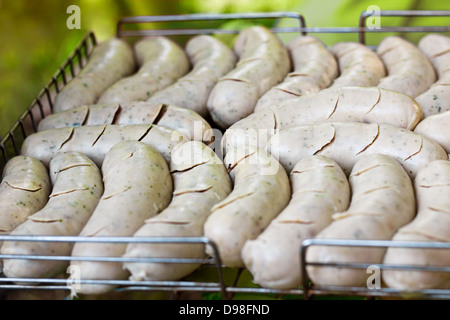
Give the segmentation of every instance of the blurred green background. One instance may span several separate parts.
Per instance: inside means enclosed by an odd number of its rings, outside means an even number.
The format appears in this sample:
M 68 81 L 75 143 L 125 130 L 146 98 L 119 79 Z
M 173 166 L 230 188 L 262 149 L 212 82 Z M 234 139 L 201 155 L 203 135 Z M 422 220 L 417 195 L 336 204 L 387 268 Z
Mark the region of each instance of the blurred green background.
M 100 41 L 114 36 L 117 21 L 122 17 L 136 15 L 157 15 L 214 12 L 218 13 L 245 12 L 295 11 L 304 14 L 308 26 L 315 27 L 357 26 L 360 13 L 370 5 L 378 5 L 382 10 L 415 9 L 450 10 L 450 1 L 408 0 L 387 1 L 333 0 L 314 1 L 310 0 L 167 0 L 57 0 L 35 0 L 31 1 L 19 0 L 0 0 L 0 35 L 2 42 L 0 49 L 0 137 L 3 137 L 13 124 L 14 120 L 18 118 L 73 50 L 88 30 L 93 30 Z M 385 19 L 381 22 L 390 25 L 450 25 L 450 18 L 420 19 L 398 18 Z M 81 30 L 69 30 L 66 26 L 66 21 L 71 14 L 66 13 L 68 5 L 78 5 L 81 9 Z M 343 40 L 357 40 L 357 35 L 324 34 L 318 36 L 328 44 Z M 369 42 L 376 43 L 382 34 L 370 36 Z M 290 26 L 288 21 L 282 21 L 281 25 Z

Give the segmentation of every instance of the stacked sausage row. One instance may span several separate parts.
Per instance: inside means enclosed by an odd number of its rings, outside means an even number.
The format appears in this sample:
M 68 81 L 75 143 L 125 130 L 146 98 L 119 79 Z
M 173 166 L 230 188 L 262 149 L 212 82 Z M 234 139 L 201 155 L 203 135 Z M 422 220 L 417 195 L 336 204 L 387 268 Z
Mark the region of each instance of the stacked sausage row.
M 450 123 L 449 94 L 450 38 L 429 34 L 416 46 L 396 36 L 384 39 L 375 52 L 358 43 L 340 43 L 328 48 L 314 37 L 304 36 L 295 39 L 286 46 L 265 27 L 252 27 L 241 32 L 232 50 L 213 37 L 196 35 L 182 48 L 167 38 L 153 37 L 140 40 L 132 47 L 122 40 L 112 39 L 96 47 L 86 67 L 56 97 L 53 114 L 40 121 L 38 132 L 25 139 L 21 155 L 10 160 L 5 168 L 0 191 L 0 227 L 3 234 L 24 235 L 67 235 L 91 237 L 119 236 L 148 237 L 171 236 L 179 237 L 206 236 L 218 246 L 221 261 L 228 267 L 247 267 L 260 286 L 283 289 L 295 288 L 301 284 L 299 251 L 302 241 L 309 238 L 389 240 L 449 241 L 450 142 L 445 125 Z M 134 258 L 158 257 L 171 258 L 200 258 L 214 254 L 211 247 L 199 244 L 103 243 L 54 243 L 7 241 L 1 248 L 2 255 L 31 254 L 72 256 L 71 266 L 80 268 L 81 279 L 116 280 L 174 280 L 183 278 L 198 268 L 197 264 L 151 263 L 135 262 Z M 314 247 L 309 250 L 307 261 L 328 263 L 349 262 L 450 266 L 450 253 L 426 250 Z M 64 261 L 4 259 L 3 273 L 10 278 L 54 277 L 68 266 Z M 386 284 L 398 288 L 447 288 L 450 284 L 450 275 L 442 273 L 387 271 L 382 274 Z M 366 284 L 366 270 L 308 267 L 312 283 L 349 286 Z M 94 294 L 112 290 L 111 285 L 85 284 L 75 293 Z M 95 261 L 95 257 L 124 257 L 130 260 L 124 263 Z M 213 142 L 220 142 L 223 161 L 213 150 Z M 219 126 L 224 132 L 223 139 L 212 129 Z

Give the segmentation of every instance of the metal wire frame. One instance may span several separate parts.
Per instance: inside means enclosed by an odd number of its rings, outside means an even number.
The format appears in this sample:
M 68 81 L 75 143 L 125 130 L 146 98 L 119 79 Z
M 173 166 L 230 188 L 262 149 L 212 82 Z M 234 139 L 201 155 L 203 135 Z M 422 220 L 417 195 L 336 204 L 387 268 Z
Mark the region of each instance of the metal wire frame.
M 176 35 L 188 35 L 211 34 L 236 34 L 241 31 L 223 28 L 199 28 L 161 29 L 156 29 L 124 30 L 125 25 L 156 23 L 167 22 L 187 22 L 200 21 L 205 22 L 223 20 L 238 20 L 277 19 L 286 18 L 296 20 L 299 26 L 295 29 L 289 28 L 271 28 L 272 31 L 277 33 L 286 32 L 299 32 L 304 35 L 307 33 L 302 31 L 306 26 L 305 18 L 301 14 L 293 12 L 272 12 L 268 13 L 243 13 L 221 14 L 196 14 L 174 15 L 150 16 L 140 16 L 126 17 L 119 20 L 117 24 L 116 37 L 147 36 L 159 35 L 163 36 Z
M 374 15 L 374 11 L 363 11 L 360 16 L 358 27 L 308 27 L 304 16 L 295 12 L 250 13 L 218 14 L 196 14 L 174 15 L 125 17 L 118 21 L 116 35 L 120 37 L 145 36 L 162 35 L 160 36 L 183 35 L 214 34 L 238 34 L 239 30 L 228 29 L 224 28 L 204 28 L 154 29 L 125 30 L 124 25 L 153 23 L 172 22 L 209 21 L 225 20 L 248 19 L 274 19 L 289 18 L 298 21 L 298 27 L 274 27 L 270 29 L 276 33 L 298 33 L 302 35 L 306 35 L 310 33 L 353 33 L 358 35 L 358 41 L 364 45 L 366 42 L 366 34 L 375 33 L 383 33 L 398 32 L 407 33 L 430 32 L 450 32 L 450 26 L 382 26 L 375 28 L 366 26 L 366 19 Z M 381 17 L 443 17 L 450 16 L 450 10 L 381 10 L 377 13 Z
M 313 263 L 302 264 L 303 284 L 299 288 L 288 290 L 281 290 L 257 287 L 238 287 L 237 285 L 242 269 L 238 270 L 232 285 L 225 285 L 222 272 L 225 267 L 220 264 L 220 254 L 216 250 L 212 258 L 196 260 L 204 265 L 218 268 L 219 282 L 161 281 L 143 281 L 135 282 L 127 280 L 121 281 L 98 280 L 82 279 L 80 283 L 98 284 L 103 283 L 117 285 L 119 291 L 134 291 L 139 290 L 181 292 L 219 292 L 224 299 L 231 298 L 236 293 L 252 293 L 282 295 L 295 295 L 310 299 L 317 295 L 331 295 L 372 297 L 408 297 L 409 294 L 426 298 L 445 299 L 450 297 L 450 290 L 424 290 L 409 292 L 384 288 L 376 291 L 365 288 L 320 287 L 311 285 L 305 268 Z M 376 32 L 450 32 L 450 26 L 420 27 L 383 27 L 376 29 L 365 27 L 366 19 L 373 13 L 364 11 L 361 15 L 358 27 L 327 27 L 323 28 L 307 27 L 305 19 L 301 14 L 290 12 L 276 13 L 204 14 L 168 16 L 143 16 L 122 18 L 117 25 L 117 37 L 124 37 L 162 35 L 233 34 L 240 32 L 236 30 L 207 28 L 203 29 L 186 29 L 124 30 L 124 25 L 174 21 L 181 22 L 217 20 L 254 19 L 269 19 L 290 18 L 298 21 L 299 27 L 280 28 L 274 27 L 272 31 L 278 33 L 290 32 L 305 35 L 309 33 L 354 33 L 359 35 L 359 41 L 364 44 L 366 34 Z M 94 33 L 89 32 L 74 52 L 61 67 L 0 143 L 0 170 L 11 156 L 20 154 L 20 148 L 24 138 L 37 129 L 38 120 L 53 112 L 53 100 L 56 94 L 81 70 L 97 42 Z M 0 289 L 14 289 L 71 290 L 66 279 L 22 279 L 0 278 Z M 333 240 L 329 243 L 319 239 L 307 239 L 302 245 L 300 252 L 301 260 L 305 257 L 307 249 L 313 245 L 384 246 L 395 246 L 394 242 L 348 241 L 342 242 Z M 449 16 L 450 11 L 381 11 L 380 16 Z M 217 250 L 214 244 L 205 238 L 147 238 L 142 240 L 161 244 L 168 243 L 207 243 Z M 15 259 L 58 260 L 66 261 L 73 260 L 73 257 L 27 256 L 14 256 Z M 47 237 L 47 241 L 89 241 L 98 242 L 98 239 L 75 237 Z M 190 263 L 194 260 L 148 258 L 145 262 Z M 437 243 L 416 243 L 420 247 L 433 249 L 442 245 L 448 250 L 447 244 Z M 124 258 L 83 257 L 97 261 L 120 261 Z M 105 238 L 100 241 L 136 241 L 136 239 L 122 238 Z M 0 236 L 0 241 L 20 241 L 20 237 Z M 332 266 L 359 267 L 367 267 L 367 264 L 336 264 Z M 22 241 L 45 241 L 39 237 L 22 237 Z M 401 266 L 400 268 L 417 268 L 417 266 Z M 0 255 L 0 259 L 13 257 L 6 255 Z M 448 271 L 446 267 L 436 269 Z M 415 243 L 408 243 L 403 245 L 409 246 Z M 388 268 L 393 266 L 383 266 Z
M 438 272 L 443 272 L 448 273 L 450 278 L 450 266 L 446 267 L 441 267 L 425 265 L 390 265 L 380 262 L 379 264 L 373 263 L 328 262 L 324 263 L 307 260 L 307 253 L 308 249 L 314 246 L 344 247 L 353 248 L 359 247 L 368 248 L 386 248 L 431 249 L 450 250 L 450 243 L 446 242 L 395 241 L 393 240 L 353 240 L 331 239 L 307 239 L 303 241 L 300 252 L 303 293 L 305 299 L 310 299 L 315 295 L 325 295 L 329 294 L 338 295 L 346 295 L 372 297 L 393 297 L 404 298 L 427 299 L 450 299 L 450 289 L 426 289 L 404 290 L 389 288 L 382 288 L 372 289 L 365 287 L 350 287 L 326 285 L 318 286 L 312 284 L 308 274 L 307 268 L 312 266 L 317 267 L 329 267 L 367 270 L 369 266 L 376 266 L 381 270 L 417 271 Z
M 131 290 L 125 287 L 133 286 L 135 290 L 142 290 L 151 288 L 152 291 L 177 291 L 190 290 L 188 291 L 220 292 L 224 298 L 227 296 L 226 288 L 222 272 L 223 267 L 216 244 L 206 237 L 92 237 L 70 236 L 30 236 L 8 235 L 0 235 L 0 241 L 21 242 L 40 242 L 63 243 L 104 243 L 127 244 L 131 243 L 156 244 L 202 244 L 209 247 L 212 251 L 212 257 L 202 259 L 190 258 L 166 258 L 152 257 L 132 258 L 109 256 L 96 256 L 46 255 L 42 255 L 0 254 L 0 259 L 34 260 L 49 261 L 59 261 L 63 262 L 78 261 L 100 262 L 111 263 L 123 263 L 127 262 L 138 263 L 170 263 L 193 264 L 207 265 L 216 267 L 218 273 L 219 283 L 179 281 L 142 281 L 120 280 L 108 280 L 74 279 L 79 284 L 104 284 L 118 286 L 123 286 L 122 290 Z M 50 288 L 52 289 L 71 290 L 70 279 L 38 278 L 8 278 L 2 277 L 0 280 L 0 289 L 45 289 Z M 43 287 L 42 284 L 48 284 Z

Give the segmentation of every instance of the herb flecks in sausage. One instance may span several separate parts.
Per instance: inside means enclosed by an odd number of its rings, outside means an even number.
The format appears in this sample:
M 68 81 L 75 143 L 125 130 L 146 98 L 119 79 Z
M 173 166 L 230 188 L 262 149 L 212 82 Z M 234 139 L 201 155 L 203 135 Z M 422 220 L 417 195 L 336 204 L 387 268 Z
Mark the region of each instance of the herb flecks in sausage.
M 179 78 L 186 74 L 189 70 L 190 64 L 188 59 L 183 49 L 176 43 L 168 38 L 161 36 L 142 38 L 134 45 L 134 49 L 139 66 L 138 71 L 131 75 L 118 81 L 108 88 L 99 98 L 98 103 L 102 104 L 115 102 L 120 103 L 127 103 L 137 101 L 146 101 L 152 93 L 162 89 L 172 84 Z
M 98 45 L 94 48 L 86 64 L 76 77 L 67 84 L 56 97 L 53 107 L 55 112 L 65 111 L 85 105 L 95 104 L 103 92 L 109 87 L 124 77 L 131 75 L 135 69 L 135 61 L 132 49 L 126 41 L 117 38 L 113 38 Z
M 414 190 L 411 179 L 400 163 L 391 157 L 380 154 L 372 154 L 360 158 L 353 166 L 349 179 L 352 195 L 351 201 L 348 209 L 332 214 L 333 222 L 315 236 L 319 239 L 343 239 L 390 240 L 396 231 L 414 219 L 416 211 Z M 363 263 L 381 264 L 386 248 L 375 248 L 320 246 L 314 246 L 308 250 L 306 258 L 308 262 L 346 263 Z M 367 276 L 365 270 L 348 268 L 343 267 L 338 269 L 332 268 L 335 272 L 330 272 L 331 268 L 310 266 L 308 272 L 313 283 L 317 285 L 362 286 L 366 284 Z
M 291 173 L 292 196 L 288 205 L 283 210 L 256 239 L 247 241 L 242 251 L 242 256 L 246 266 L 252 274 L 255 282 L 263 287 L 278 289 L 288 289 L 297 288 L 301 283 L 301 262 L 298 255 L 303 239 L 313 238 L 318 232 L 331 223 L 331 217 L 333 213 L 347 208 L 350 197 L 350 188 L 346 176 L 340 167 L 331 159 L 321 156 L 312 156 L 303 159 L 297 163 Z
M 419 169 L 431 161 L 441 159 L 448 159 L 448 155 L 440 145 L 409 130 L 387 125 L 346 122 L 332 122 L 281 130 L 273 135 L 267 146 L 267 150 L 275 156 L 287 170 L 292 170 L 294 164 L 302 158 L 314 154 L 327 156 L 335 160 L 348 174 L 358 159 L 365 155 L 378 153 L 388 155 L 398 160 L 413 178 Z M 325 137 L 335 137 L 333 141 L 324 147 L 326 142 Z
M 338 75 L 338 66 L 336 60 L 333 55 L 320 40 L 311 36 L 300 36 L 289 42 L 287 46 L 293 66 L 293 71 L 289 73 L 281 83 L 273 87 L 262 96 L 258 101 L 255 107 L 255 111 L 260 111 L 288 100 L 304 95 L 313 93 L 330 86 L 333 81 Z
M 348 86 L 369 87 L 376 86 L 382 77 L 385 77 L 385 67 L 379 56 L 368 47 L 359 43 L 353 42 L 339 42 L 331 47 L 330 50 L 335 56 L 339 64 L 340 74 L 334 81 L 331 87 L 343 87 Z
M 390 36 L 383 39 L 378 46 L 377 51 L 385 65 L 387 70 L 387 76 L 380 80 L 377 87 L 401 92 L 415 98 L 429 89 L 431 85 L 435 82 L 436 76 L 433 66 L 425 55 L 419 48 L 410 42 L 398 36 Z
M 0 232 L 3 234 L 8 234 L 25 221 L 29 216 L 42 209 L 48 201 L 48 197 L 51 191 L 51 180 L 47 168 L 39 161 L 33 158 L 20 156 L 17 156 L 10 159 L 6 164 L 3 171 L 3 178 L 0 184 Z
M 418 207 L 416 216 L 411 222 L 398 230 L 392 240 L 399 241 L 444 242 L 450 242 L 450 205 L 447 197 L 450 192 L 450 162 L 446 160 L 437 160 L 429 163 L 417 173 L 414 183 Z M 405 269 L 385 270 L 382 275 L 384 282 L 391 288 L 404 290 L 434 289 L 447 289 L 450 279 L 448 273 L 419 270 L 409 270 Z M 412 265 L 420 267 L 447 267 L 450 262 L 450 256 L 447 250 L 424 248 L 388 248 L 382 263 L 392 265 Z
M 288 51 L 279 38 L 268 29 L 264 27 L 256 26 L 258 27 L 251 27 L 241 32 L 234 44 L 234 50 L 238 56 L 239 60 L 235 68 L 221 78 L 213 88 L 208 98 L 207 108 L 213 120 L 220 128 L 224 129 L 229 127 L 234 123 L 244 118 L 253 113 L 259 98 L 272 87 L 282 81 L 287 75 L 290 70 L 291 64 Z
M 53 185 L 52 193 L 44 207 L 30 216 L 21 224 L 10 233 L 14 235 L 47 236 L 77 236 L 94 210 L 103 192 L 103 186 L 100 171 L 96 165 L 85 156 L 76 152 L 60 152 L 50 161 L 50 171 L 52 175 Z M 8 259 L 4 262 L 4 272 L 8 277 L 19 278 L 36 278 L 53 277 L 67 266 L 67 262 L 58 260 L 40 260 Z M 2 248 L 2 254 L 52 255 L 69 256 L 74 243 L 54 242 L 17 242 L 11 241 L 4 244 Z M 90 161 L 90 166 L 84 165 Z
M 224 161 L 228 163 L 236 163 L 231 176 L 234 181 L 234 189 L 227 197 L 212 208 L 212 212 L 205 225 L 205 235 L 217 244 L 221 257 L 222 262 L 229 267 L 244 266 L 241 255 L 242 249 L 247 241 L 256 238 L 270 222 L 274 218 L 284 209 L 290 199 L 291 191 L 289 179 L 285 170 L 275 159 L 263 150 L 255 150 L 252 154 L 247 156 L 237 153 L 230 152 L 225 157 L 232 158 Z M 241 160 L 236 162 L 236 158 Z M 209 250 L 209 254 L 213 253 Z
M 437 74 L 438 79 L 427 91 L 416 97 L 416 101 L 421 105 L 425 118 L 438 114 L 450 111 L 450 61 L 450 37 L 439 34 L 430 34 L 423 37 L 419 42 L 418 47 L 428 58 L 431 62 Z
M 179 143 L 189 141 L 188 137 L 174 130 L 156 125 L 95 125 L 72 128 L 64 128 L 41 131 L 33 134 L 27 137 L 24 142 L 21 150 L 22 154 L 32 156 L 41 161 L 48 166 L 50 159 L 59 151 L 77 151 L 87 156 L 99 166 L 101 166 L 106 153 L 116 144 L 122 141 L 129 140 L 139 140 L 155 148 L 169 161 L 172 148 Z M 63 146 L 58 150 L 53 147 L 62 136 L 61 143 L 65 142 Z M 73 135 L 71 139 L 65 138 L 69 133 Z
M 198 140 L 209 144 L 215 139 L 210 125 L 203 117 L 193 111 L 173 105 L 169 105 L 151 102 L 133 102 L 131 103 L 116 103 L 93 105 L 83 107 L 83 110 L 88 110 L 88 117 L 82 126 L 115 125 L 148 125 L 153 124 L 179 131 L 187 136 L 192 140 Z M 75 109 L 62 112 L 50 115 L 43 119 L 39 124 L 38 131 L 42 131 L 67 127 L 80 127 L 80 121 L 78 117 L 80 107 Z
M 222 162 L 209 147 L 197 141 L 192 141 L 176 146 L 173 151 L 170 165 L 174 186 L 174 190 L 172 200 L 168 207 L 158 215 L 146 220 L 144 225 L 133 235 L 136 237 L 199 237 L 204 235 L 203 227 L 206 220 L 211 213 L 211 208 L 226 197 L 231 192 L 231 180 Z M 133 258 L 163 257 L 170 258 L 184 258 L 199 259 L 206 258 L 205 247 L 203 243 L 182 244 L 130 243 L 127 247 L 124 257 Z M 124 263 L 125 269 L 129 270 L 131 274 L 130 279 L 135 281 L 148 280 L 163 281 L 178 280 L 196 270 L 200 265 L 196 263 L 189 264 L 183 263 L 178 264 L 170 263 L 131 263 Z
M 108 236 L 131 236 L 144 224 L 145 220 L 156 215 L 168 205 L 172 196 L 172 181 L 167 163 L 160 153 L 153 148 L 141 142 L 135 140 L 120 142 L 113 146 L 106 155 L 102 167 L 105 190 L 92 216 L 80 233 L 81 236 L 103 237 Z M 121 263 L 78 261 L 73 260 L 71 264 L 79 267 L 82 279 L 126 279 L 128 275 L 123 269 Z M 72 252 L 72 256 L 89 256 L 120 257 L 125 253 L 126 243 L 76 243 Z M 112 290 L 115 286 L 85 284 L 78 288 L 77 293 L 98 294 Z
M 238 149 L 244 149 L 252 146 L 261 148 L 265 147 L 268 141 L 276 132 L 300 126 L 313 125 L 328 122 L 354 122 L 390 125 L 411 130 L 422 120 L 422 112 L 419 105 L 410 97 L 400 93 L 381 89 L 374 87 L 343 87 L 325 89 L 319 92 L 289 100 L 277 106 L 269 107 L 264 110 L 255 113 L 237 122 L 225 132 L 222 142 L 225 155 L 229 150 Z M 274 123 L 274 113 L 276 120 L 276 127 Z

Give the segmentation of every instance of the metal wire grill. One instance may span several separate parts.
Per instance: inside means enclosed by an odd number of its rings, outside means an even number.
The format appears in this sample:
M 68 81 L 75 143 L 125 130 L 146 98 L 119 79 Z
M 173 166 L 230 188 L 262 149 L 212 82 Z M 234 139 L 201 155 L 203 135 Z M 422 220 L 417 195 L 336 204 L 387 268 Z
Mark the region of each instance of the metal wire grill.
M 124 18 L 119 21 L 117 27 L 117 37 L 145 36 L 160 35 L 168 36 L 173 35 L 187 35 L 210 34 L 236 34 L 241 31 L 229 28 L 221 28 L 205 27 L 191 28 L 185 25 L 183 28 L 173 29 L 150 29 L 126 30 L 125 26 L 140 24 L 141 25 L 145 24 L 169 22 L 186 22 L 191 23 L 201 21 L 203 25 L 207 22 L 211 22 L 237 20 L 277 20 L 282 18 L 291 19 L 297 22 L 298 27 L 292 28 L 280 28 L 274 27 L 270 29 L 275 33 L 292 32 L 299 32 L 305 36 L 307 31 L 303 31 L 306 27 L 306 22 L 304 17 L 300 14 L 293 12 L 274 12 L 272 13 L 249 13 L 227 14 L 200 14 L 180 15 L 158 16 L 137 16 Z
M 221 263 L 217 246 L 207 238 L 149 238 L 119 237 L 92 238 L 86 237 L 34 237 L 1 235 L 0 241 L 72 242 L 103 242 L 120 243 L 139 242 L 165 244 L 200 244 L 212 247 L 213 257 L 202 259 L 177 259 L 151 258 L 139 259 L 134 262 L 175 263 L 198 263 L 207 268 L 215 268 L 217 280 L 208 282 L 183 280 L 179 281 L 158 281 L 102 280 L 82 279 L 77 281 L 81 284 L 109 284 L 118 286 L 117 290 L 128 291 L 151 291 L 220 293 L 222 299 L 229 299 L 238 293 L 244 293 L 281 296 L 293 295 L 299 298 L 310 299 L 320 295 L 364 297 L 369 298 L 385 297 L 404 298 L 450 299 L 450 290 L 396 290 L 388 288 L 372 289 L 359 287 L 315 286 L 310 283 L 307 270 L 307 266 L 320 266 L 320 263 L 310 262 L 302 264 L 301 271 L 303 282 L 299 288 L 288 290 L 280 290 L 249 286 L 238 285 L 243 269 L 235 270 L 232 281 L 226 281 L 224 275 L 225 267 Z M 367 34 L 382 32 L 450 32 L 450 26 L 393 27 L 385 26 L 375 29 L 366 26 L 366 21 L 374 12 L 362 12 L 358 27 L 307 27 L 305 18 L 300 14 L 292 12 L 262 13 L 178 15 L 174 16 L 149 16 L 127 17 L 120 20 L 117 25 L 117 37 L 138 37 L 158 35 L 171 36 L 191 36 L 201 34 L 237 34 L 239 30 L 213 27 L 193 28 L 188 26 L 194 22 L 208 22 L 222 20 L 252 20 L 264 19 L 275 20 L 285 18 L 296 21 L 297 27 L 280 28 L 275 26 L 271 30 L 276 33 L 296 33 L 304 35 L 311 33 L 355 33 L 360 43 L 365 43 Z M 56 95 L 83 67 L 97 42 L 93 32 L 89 32 L 65 63 L 61 66 L 49 82 L 0 142 L 0 171 L 11 157 L 19 155 L 22 142 L 27 136 L 36 131 L 40 120 L 53 111 L 53 102 Z M 299 256 L 304 262 L 308 248 L 315 245 L 359 247 L 401 247 L 450 250 L 450 243 L 434 242 L 420 243 L 416 242 L 324 240 L 318 239 L 307 239 L 302 244 Z M 70 291 L 74 280 L 65 275 L 61 278 L 20 279 L 0 277 L 0 290 L 61 290 Z M 0 259 L 56 260 L 68 262 L 72 260 L 84 260 L 122 263 L 127 259 L 120 257 L 103 257 L 35 256 L 0 255 Z M 380 16 L 415 17 L 450 16 L 450 11 L 379 11 Z M 173 22 L 186 23 L 184 27 L 177 29 L 148 29 L 144 28 L 129 30 L 127 26 L 161 23 L 162 22 Z M 342 263 L 322 265 L 328 267 L 367 268 L 370 264 Z M 380 269 L 417 270 L 418 266 L 391 266 L 379 264 Z M 419 269 L 440 272 L 450 272 L 450 268 L 427 266 Z
M 441 267 L 429 265 L 425 266 L 415 265 L 390 265 L 382 263 L 322 263 L 311 261 L 307 261 L 306 256 L 308 249 L 314 246 L 322 246 L 354 248 L 361 247 L 368 249 L 373 248 L 410 248 L 450 250 L 450 243 L 442 242 L 393 241 L 373 240 L 352 240 L 330 239 L 307 239 L 303 241 L 300 254 L 301 260 L 305 262 L 301 267 L 301 272 L 305 298 L 309 299 L 315 295 L 332 293 L 339 295 L 367 296 L 376 297 L 417 298 L 440 299 L 450 299 L 450 290 L 446 289 L 422 290 L 424 289 L 406 290 L 402 290 L 387 288 L 350 287 L 336 286 L 315 286 L 311 284 L 308 273 L 308 267 L 327 267 L 357 269 L 366 270 L 370 267 L 376 266 L 380 271 L 387 270 L 411 271 L 450 272 L 450 266 L 446 267 Z

